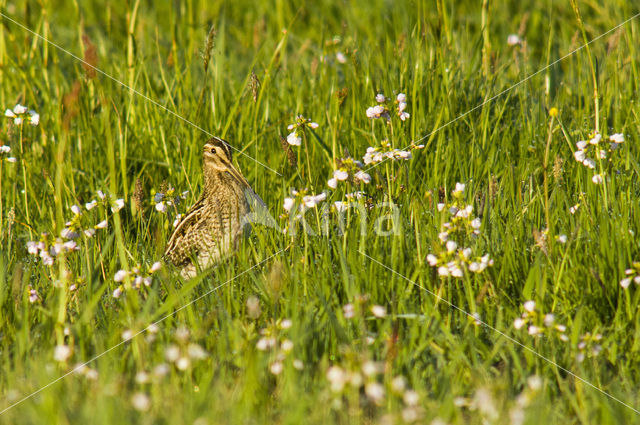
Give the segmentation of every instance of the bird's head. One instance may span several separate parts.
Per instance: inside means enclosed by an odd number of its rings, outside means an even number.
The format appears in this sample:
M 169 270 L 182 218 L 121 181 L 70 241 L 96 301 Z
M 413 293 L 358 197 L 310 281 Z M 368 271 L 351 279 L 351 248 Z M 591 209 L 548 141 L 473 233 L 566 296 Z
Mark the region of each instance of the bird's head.
M 206 142 L 203 148 L 203 166 L 205 176 L 214 173 L 229 173 L 235 180 L 244 185 L 249 186 L 248 184 L 242 175 L 234 166 L 232 162 L 232 149 L 229 143 L 222 139 L 221 138 L 213 137 Z

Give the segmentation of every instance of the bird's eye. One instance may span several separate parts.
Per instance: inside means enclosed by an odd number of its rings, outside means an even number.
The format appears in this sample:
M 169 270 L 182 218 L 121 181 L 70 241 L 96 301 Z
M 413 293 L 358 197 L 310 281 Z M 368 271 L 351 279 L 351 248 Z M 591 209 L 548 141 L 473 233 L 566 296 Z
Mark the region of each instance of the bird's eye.
M 211 148 L 210 151 L 212 154 L 216 154 L 216 150 L 215 148 Z

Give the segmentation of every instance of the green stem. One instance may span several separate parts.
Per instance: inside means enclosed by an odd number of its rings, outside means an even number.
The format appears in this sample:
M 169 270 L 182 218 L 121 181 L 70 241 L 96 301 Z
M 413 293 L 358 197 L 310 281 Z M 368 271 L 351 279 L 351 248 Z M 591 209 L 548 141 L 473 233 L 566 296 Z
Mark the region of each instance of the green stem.
M 32 228 L 31 227 L 29 210 L 28 199 L 27 181 L 26 177 L 25 156 L 23 145 L 23 127 L 21 124 L 20 129 L 20 136 L 19 141 L 20 139 L 21 161 L 21 165 L 23 177 L 23 186 L 24 202 L 25 208 L 26 222 L 29 228 L 30 239 L 33 240 Z
M 4 211 L 3 213 L 2 191 L 2 187 L 3 165 L 3 159 L 0 159 L 0 240 L 4 239 L 3 238 L 4 232 L 3 221 L 3 217 Z
M 583 20 L 576 0 L 570 0 L 571 5 L 577 18 L 579 28 L 580 28 L 588 58 L 593 85 L 593 89 L 595 112 L 595 131 L 599 133 L 599 110 L 598 87 L 596 72 L 596 69 L 590 48 L 589 41 L 587 38 Z
M 547 234 L 551 236 L 550 213 L 548 181 L 548 162 L 550 147 L 552 139 L 552 134 L 553 116 L 549 121 L 548 135 L 544 158 L 543 167 L 543 174 L 544 196 L 545 220 L 546 224 Z

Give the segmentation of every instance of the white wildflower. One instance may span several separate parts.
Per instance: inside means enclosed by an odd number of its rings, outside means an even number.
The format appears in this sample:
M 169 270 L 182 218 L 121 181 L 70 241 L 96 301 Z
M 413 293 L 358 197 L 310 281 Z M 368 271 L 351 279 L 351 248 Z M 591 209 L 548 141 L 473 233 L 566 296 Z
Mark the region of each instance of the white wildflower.
M 343 181 L 347 179 L 348 177 L 348 172 L 343 170 L 335 170 L 333 174 L 333 178 L 334 178 L 337 180 Z
M 376 382 L 369 382 L 365 387 L 365 394 L 372 400 L 377 403 L 382 401 L 385 395 L 384 387 L 380 384 Z
M 374 316 L 378 318 L 384 318 L 386 315 L 386 309 L 382 306 L 378 305 L 374 305 L 371 307 L 371 311 Z
M 514 320 L 514 324 L 513 325 L 515 329 L 521 329 L 525 324 L 526 323 L 524 319 L 520 318 L 518 318 Z
M 58 345 L 54 348 L 54 352 L 53 357 L 55 361 L 62 362 L 66 362 L 69 358 L 70 357 L 72 352 L 70 347 L 66 345 Z
M 290 212 L 293 207 L 295 202 L 294 198 L 285 198 L 284 201 L 283 207 L 286 211 Z
M 521 38 L 516 34 L 509 34 L 507 38 L 507 43 L 509 46 L 513 46 L 518 45 L 521 43 Z
M 274 361 L 270 366 L 270 372 L 274 375 L 279 375 L 283 370 L 283 366 L 282 362 L 278 361 Z
M 145 394 L 140 392 L 137 392 L 132 396 L 131 401 L 132 405 L 136 410 L 141 411 L 148 411 L 151 406 L 151 401 L 149 397 Z
M 624 136 L 622 133 L 618 133 L 614 134 L 609 137 L 610 141 L 615 143 L 618 144 L 622 143 L 625 141 Z
M 535 301 L 531 300 L 524 302 L 523 306 L 526 311 L 531 313 L 532 312 L 535 310 Z
M 370 175 L 361 170 L 354 175 L 355 179 L 359 180 L 366 184 L 370 183 L 371 179 Z
M 111 208 L 112 213 L 116 213 L 121 210 L 124 206 L 124 199 L 117 199 L 114 204 Z
M 25 106 L 18 104 L 14 107 L 13 111 L 16 115 L 20 115 L 26 113 L 28 108 Z
M 125 270 L 120 270 L 114 274 L 114 281 L 117 282 L 122 282 L 129 274 L 129 272 Z
M 32 110 L 30 110 L 29 113 L 30 117 L 29 122 L 32 126 L 36 126 L 39 124 L 40 116 L 39 114 Z
M 300 146 L 302 141 L 302 139 L 298 136 L 296 131 L 292 131 L 287 137 L 287 142 L 291 145 L 296 146 Z

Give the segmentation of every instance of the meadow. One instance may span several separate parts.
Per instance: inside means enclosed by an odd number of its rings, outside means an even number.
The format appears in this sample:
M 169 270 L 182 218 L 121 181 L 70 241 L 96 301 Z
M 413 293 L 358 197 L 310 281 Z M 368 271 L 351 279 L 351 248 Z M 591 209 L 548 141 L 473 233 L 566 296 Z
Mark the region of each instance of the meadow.
M 367 2 L 141 1 L 0 1 L 0 142 L 0 424 L 147 424 L 299 423 L 454 424 L 640 424 L 640 163 L 640 26 L 639 5 L 627 0 L 538 2 L 372 0 Z M 198 199 L 202 188 L 202 146 L 213 135 L 225 138 L 235 149 L 234 162 L 268 206 L 275 225 L 257 225 L 232 258 L 188 281 L 161 258 L 176 221 Z

